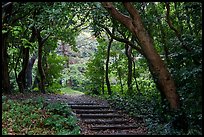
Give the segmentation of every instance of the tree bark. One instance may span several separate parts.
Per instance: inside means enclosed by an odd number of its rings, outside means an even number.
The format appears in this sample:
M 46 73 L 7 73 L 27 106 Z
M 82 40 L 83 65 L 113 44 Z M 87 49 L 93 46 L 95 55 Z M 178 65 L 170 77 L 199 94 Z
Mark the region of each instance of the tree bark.
M 50 34 L 49 35 L 48 34 L 46 38 L 42 38 L 40 34 L 40 30 L 36 30 L 37 34 L 38 44 L 38 71 L 40 75 L 40 79 L 41 79 L 39 83 L 39 89 L 44 95 L 45 93 L 45 74 L 42 64 L 42 54 L 43 48 L 45 41 L 49 38 Z
M 20 92 L 23 93 L 25 89 L 27 84 L 26 83 L 26 73 L 29 61 L 29 49 L 31 48 L 27 47 L 22 47 L 23 61 L 22 65 L 22 69 L 19 74 L 17 78 L 17 81 L 19 89 Z M 36 28 L 32 27 L 32 33 L 29 41 L 32 42 L 34 42 L 36 33 L 35 34 L 35 29 Z
M 153 45 L 152 39 L 151 38 L 145 29 L 138 11 L 134 8 L 132 4 L 128 2 L 123 2 L 124 6 L 130 14 L 131 18 L 125 15 L 124 15 L 114 8 L 111 2 L 102 2 L 103 7 L 109 12 L 111 16 L 117 20 L 130 30 L 138 39 L 141 45 L 141 48 L 144 53 L 144 57 L 147 59 L 149 66 L 150 71 L 153 76 L 154 80 L 154 81 L 159 88 L 165 95 L 170 104 L 171 109 L 177 109 L 180 107 L 179 102 L 179 97 L 176 91 L 176 87 L 174 81 L 171 76 L 158 53 L 156 51 Z
M 27 69 L 26 74 L 26 86 L 27 88 L 31 88 L 32 86 L 32 69 L 35 61 L 37 57 L 37 55 L 33 55 L 30 60 L 29 60 Z
M 17 83 L 19 88 L 19 92 L 22 93 L 23 93 L 25 89 L 26 79 L 25 80 L 27 65 L 28 65 L 29 55 L 29 48 L 22 47 L 23 53 L 22 51 L 23 57 L 22 69 L 18 75 L 17 79 Z
M 127 82 L 128 88 L 128 94 L 131 95 L 132 93 L 133 88 L 132 87 L 132 60 L 131 53 L 132 55 L 132 50 L 131 46 L 130 46 L 126 44 L 125 47 L 125 52 L 128 59 L 128 78 Z
M 11 94 L 10 85 L 10 81 L 8 67 L 8 56 L 7 52 L 8 46 L 8 38 L 9 32 L 7 32 L 2 34 L 2 47 L 1 51 L 2 55 L 2 60 L 1 64 L 2 72 L 1 76 L 2 80 L 2 92 L 6 94 Z M 8 2 L 2 6 L 2 15 L 5 15 L 4 17 L 2 16 L 2 24 L 3 28 L 9 24 L 10 20 L 10 16 L 12 13 L 13 7 L 13 3 L 9 2 Z
M 2 54 L 2 60 L 1 64 L 2 68 L 1 66 L 2 70 L 2 77 L 1 75 L 2 81 L 2 92 L 7 94 L 11 94 L 10 87 L 10 82 L 8 68 L 8 60 L 7 49 L 8 45 L 7 41 L 8 35 L 6 32 L 6 34 L 2 34 L 2 50 L 1 48 Z
M 45 75 L 42 65 L 42 51 L 43 45 L 40 43 L 39 42 L 38 49 L 38 69 L 40 76 L 41 82 L 40 80 L 39 86 L 39 90 L 43 93 L 45 94 L 45 82 L 44 84 L 45 80 Z
M 134 49 L 136 49 L 139 53 L 143 55 L 144 54 L 140 47 L 139 47 L 135 45 L 130 41 L 124 38 L 121 38 L 116 36 L 112 33 L 110 31 L 107 27 L 100 25 L 98 25 L 104 28 L 111 38 L 112 38 L 117 41 L 122 42 L 129 45 L 130 46 Z
M 106 73 L 105 71 L 106 75 L 105 74 L 106 78 L 106 83 L 108 91 L 108 94 L 111 95 L 112 93 L 110 85 L 110 83 L 108 75 L 108 67 L 110 52 L 111 44 L 113 40 L 113 38 L 111 38 L 108 45 L 107 55 L 106 64 Z

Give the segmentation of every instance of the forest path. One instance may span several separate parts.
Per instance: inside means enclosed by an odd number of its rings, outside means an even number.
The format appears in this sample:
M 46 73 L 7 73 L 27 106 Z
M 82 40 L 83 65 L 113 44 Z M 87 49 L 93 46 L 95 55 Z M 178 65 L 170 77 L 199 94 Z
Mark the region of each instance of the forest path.
M 61 102 L 68 103 L 79 120 L 78 124 L 81 128 L 81 135 L 143 135 L 147 134 L 147 130 L 143 121 L 143 118 L 137 117 L 139 118 L 132 118 L 126 114 L 120 111 L 118 111 L 111 107 L 107 101 L 105 100 L 100 99 L 96 97 L 92 97 L 87 95 L 81 94 L 72 94 L 74 95 L 66 94 L 61 95 L 59 94 L 32 94 L 28 95 L 24 94 L 21 94 L 21 96 L 12 96 L 9 98 L 17 99 L 34 98 L 40 96 L 49 101 L 52 102 L 60 101 Z

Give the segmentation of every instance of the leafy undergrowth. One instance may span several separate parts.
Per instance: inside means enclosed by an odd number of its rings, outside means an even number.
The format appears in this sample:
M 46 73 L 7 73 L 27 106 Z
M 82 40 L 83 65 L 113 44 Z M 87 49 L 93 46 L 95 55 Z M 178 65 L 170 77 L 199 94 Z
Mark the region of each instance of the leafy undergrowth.
M 121 110 L 125 112 L 131 116 L 136 118 L 140 117 L 144 118 L 144 121 L 147 127 L 149 136 L 150 135 L 202 135 L 202 127 L 201 127 L 197 125 L 191 125 L 188 130 L 187 132 L 173 128 L 172 123 L 173 120 L 176 116 L 176 114 L 168 114 L 162 115 L 162 112 L 161 105 L 157 103 L 156 99 L 148 100 L 143 96 L 122 96 L 118 94 L 113 94 L 115 95 L 107 96 L 100 96 L 103 98 L 107 99 L 110 105 L 116 109 Z
M 2 134 L 5 135 L 79 135 L 80 133 L 80 128 L 77 124 L 77 119 L 72 113 L 71 107 L 67 105 L 68 104 L 58 102 L 52 103 L 47 102 L 47 101 L 40 97 L 39 97 L 35 99 L 27 99 L 23 101 L 6 99 L 6 97 L 2 95 Z

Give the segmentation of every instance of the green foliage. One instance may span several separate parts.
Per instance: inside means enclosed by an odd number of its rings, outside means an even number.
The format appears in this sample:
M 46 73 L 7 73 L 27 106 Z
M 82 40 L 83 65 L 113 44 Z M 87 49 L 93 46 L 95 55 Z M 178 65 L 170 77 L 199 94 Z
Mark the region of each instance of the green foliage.
M 69 76 L 66 77 L 66 79 L 71 81 L 71 85 L 73 89 L 81 91 L 84 91 L 85 78 L 84 75 L 83 70 L 85 70 L 85 68 L 84 64 L 80 64 L 78 62 L 77 64 L 73 64 L 69 65 Z
M 124 44 L 119 42 L 113 41 L 110 54 L 109 71 L 109 78 L 111 82 L 112 96 L 105 95 L 116 108 L 124 110 L 132 116 L 136 116 L 140 115 L 144 117 L 150 134 L 166 134 L 175 135 L 186 134 L 190 135 L 197 134 L 201 134 L 202 126 L 202 44 L 202 4 L 198 2 L 170 2 L 170 19 L 174 28 L 178 31 L 178 35 L 168 24 L 166 18 L 166 10 L 165 3 L 153 2 L 138 3 L 134 2 L 133 4 L 138 10 L 144 24 L 153 41 L 154 47 L 164 61 L 176 84 L 177 91 L 180 97 L 181 105 L 181 110 L 177 113 L 173 113 L 168 110 L 167 104 L 161 104 L 160 95 L 153 81 L 148 68 L 148 64 L 142 56 L 133 49 L 133 53 L 136 65 L 136 81 L 132 79 L 133 89 L 133 96 L 126 95 L 127 89 L 127 58 L 124 53 Z M 107 49 L 107 37 L 100 25 L 104 25 L 108 28 L 114 27 L 116 36 L 129 40 L 131 33 L 121 24 L 111 18 L 108 13 L 99 2 L 87 3 L 82 2 L 78 3 L 54 2 L 50 3 L 44 2 L 35 3 L 31 2 L 23 3 L 13 2 L 13 12 L 15 16 L 6 15 L 6 20 L 3 9 L 2 23 L 2 35 L 8 35 L 7 45 L 8 49 L 9 71 L 9 76 L 11 79 L 11 85 L 13 90 L 17 90 L 16 75 L 21 71 L 22 58 L 21 47 L 30 47 L 30 54 L 37 52 L 37 41 L 31 43 L 29 40 L 32 26 L 42 30 L 41 33 L 43 38 L 49 34 L 51 34 L 44 47 L 44 62 L 48 67 L 46 71 L 46 87 L 48 91 L 63 93 L 72 93 L 70 89 L 61 90 L 60 79 L 66 81 L 71 79 L 75 89 L 86 90 L 85 94 L 100 94 L 108 89 L 105 85 L 104 68 L 104 63 L 106 59 Z M 63 69 L 65 63 L 68 59 L 53 53 L 57 46 L 57 41 L 60 40 L 69 44 L 74 49 L 76 49 L 76 37 L 81 29 L 89 26 L 99 44 L 97 48 L 97 52 L 90 59 L 87 64 L 72 64 L 69 68 Z M 56 114 L 51 117 L 45 122 L 48 129 L 52 126 L 56 127 L 58 134 L 67 134 L 78 133 L 77 127 L 71 131 L 60 130 L 62 124 L 68 124 L 65 119 L 61 116 L 61 110 L 66 107 L 62 105 L 61 107 L 57 105 L 53 107 L 60 115 Z M 187 120 L 189 126 L 187 134 L 172 128 L 172 121 L 182 113 L 186 114 Z M 24 107 L 19 108 L 17 104 L 11 101 L 4 101 L 6 100 L 2 95 L 2 101 L 4 104 L 2 108 L 6 112 L 12 108 L 12 114 L 20 115 L 13 110 L 15 106 L 21 114 L 23 110 L 30 111 L 35 108 Z M 115 2 L 114 5 L 122 14 L 129 16 L 128 12 L 120 2 Z M 12 130 L 19 131 L 19 125 L 14 124 L 12 120 L 9 116 L 8 121 L 13 124 L 10 125 L 4 123 L 4 125 L 12 126 Z M 22 125 L 29 127 L 29 119 L 24 116 Z M 4 128 L 2 130 L 3 134 L 7 134 L 11 132 Z M 85 75 L 79 71 L 83 68 L 87 69 Z M 40 115 L 34 113 L 32 117 L 40 119 Z M 135 39 L 131 42 L 139 47 L 138 43 Z M 37 133 L 29 130 L 26 134 L 32 134 Z M 7 114 L 3 113 L 4 118 L 11 115 L 11 113 Z M 39 131 L 46 134 L 46 131 L 42 132 L 38 127 L 34 127 Z M 43 104 L 39 103 L 38 107 L 42 108 Z M 139 91 L 136 87 L 136 82 L 138 83 Z M 82 57 L 87 56 L 85 51 Z M 33 13 L 37 11 L 35 18 Z M 15 23 L 14 20 L 20 18 Z M 26 103 L 30 104 L 29 99 Z M 53 120 L 58 121 L 54 124 Z M 89 44 L 82 41 L 81 43 Z
M 58 102 L 54 103 L 50 103 L 46 101 L 45 102 L 43 98 L 39 97 L 35 99 L 29 99 L 22 101 L 18 101 L 8 100 L 3 102 L 2 105 L 2 134 L 5 135 L 11 134 L 20 135 L 47 135 L 45 134 L 52 135 L 79 135 L 80 133 L 80 128 L 76 125 L 77 120 L 75 116 L 73 114 L 72 116 L 72 111 L 70 107 L 66 104 Z
M 183 111 L 177 112 L 172 112 L 166 113 L 164 114 L 162 110 L 163 110 L 161 105 L 160 102 L 160 97 L 157 95 L 151 97 L 151 99 L 147 98 L 143 95 L 133 95 L 135 96 L 121 95 L 120 95 L 116 93 L 112 95 L 100 96 L 103 98 L 107 99 L 110 105 L 115 108 L 124 112 L 137 119 L 143 119 L 144 122 L 148 129 L 148 134 L 151 135 L 187 135 L 185 134 L 192 135 L 202 135 L 202 128 L 196 124 L 197 128 L 194 124 L 195 127 L 191 126 L 187 133 L 177 129 L 173 127 L 173 120 L 180 115 Z M 202 119 L 202 115 L 199 115 L 200 119 Z M 166 121 L 164 121 L 164 118 L 169 119 Z
M 102 93 L 102 84 L 104 84 L 105 72 L 104 68 L 105 62 L 105 58 L 106 44 L 107 44 L 105 40 L 102 40 L 98 39 L 99 44 L 97 52 L 95 53 L 93 58 L 90 58 L 89 62 L 87 64 L 87 69 L 85 73 L 85 75 L 87 78 L 89 82 L 87 83 L 86 90 L 92 91 L 98 94 Z M 96 89 L 98 90 L 95 90 Z
M 65 65 L 68 59 L 66 59 L 68 58 L 61 55 L 58 55 L 55 53 L 50 53 L 47 57 L 47 61 L 48 67 L 46 69 L 46 81 L 48 85 L 47 88 L 47 90 L 51 92 L 56 90 L 60 88 L 61 88 L 61 86 L 59 82 L 62 77 L 62 73 L 64 68 L 64 63 Z
M 6 96 L 2 96 L 2 103 L 6 100 Z

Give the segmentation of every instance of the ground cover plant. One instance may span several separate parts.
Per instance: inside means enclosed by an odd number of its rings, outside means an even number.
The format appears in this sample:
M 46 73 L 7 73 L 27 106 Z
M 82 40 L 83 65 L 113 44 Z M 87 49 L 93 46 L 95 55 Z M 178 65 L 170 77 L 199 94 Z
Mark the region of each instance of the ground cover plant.
M 77 121 L 76 116 L 72 115 L 72 111 L 71 109 L 67 104 L 58 102 L 52 103 L 50 103 L 46 101 L 39 97 L 33 100 L 34 99 L 28 99 L 20 101 L 21 100 L 13 100 L 7 99 L 4 97 L 6 96 L 2 97 L 2 134 L 5 135 L 75 135 L 80 134 L 80 130 L 79 126 L 76 125 Z

